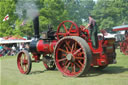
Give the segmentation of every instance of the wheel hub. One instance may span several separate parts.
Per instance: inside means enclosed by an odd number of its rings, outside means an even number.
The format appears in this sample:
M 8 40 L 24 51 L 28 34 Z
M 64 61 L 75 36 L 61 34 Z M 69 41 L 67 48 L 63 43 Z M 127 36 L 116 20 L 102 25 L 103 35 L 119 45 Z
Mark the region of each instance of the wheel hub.
M 71 53 L 66 56 L 67 60 L 74 62 L 75 60 L 73 57 L 73 55 Z
M 67 60 L 71 60 L 72 58 L 72 54 L 69 54 L 66 56 Z

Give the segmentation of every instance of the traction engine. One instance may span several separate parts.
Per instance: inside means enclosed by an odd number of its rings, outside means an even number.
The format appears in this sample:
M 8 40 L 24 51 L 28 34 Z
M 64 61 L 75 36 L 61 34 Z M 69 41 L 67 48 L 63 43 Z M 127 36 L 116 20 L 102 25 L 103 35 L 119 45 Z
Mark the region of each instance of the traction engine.
M 121 31 L 125 30 L 125 35 L 124 33 L 125 39 L 123 41 L 119 42 L 120 48 L 121 53 L 122 52 L 126 55 L 128 55 L 128 25 L 121 25 L 123 26 L 119 26 L 113 27 L 113 31 Z
M 28 51 L 24 50 L 23 50 L 18 53 L 17 62 L 18 67 L 20 72 L 23 74 L 29 74 L 30 70 L 31 72 L 32 62 L 38 62 L 42 61 L 44 65 L 47 70 L 54 70 L 57 66 L 57 68 L 63 75 L 71 77 L 76 77 L 86 75 L 90 67 L 95 67 L 99 69 L 103 69 L 109 65 L 115 63 L 116 56 L 114 44 L 115 40 L 114 38 L 98 38 L 98 48 L 96 49 L 95 50 L 92 46 L 92 42 L 89 33 L 88 29 L 84 30 L 81 29 L 85 26 L 82 26 L 78 27 L 77 24 L 72 21 L 69 20 L 61 22 L 58 27 L 56 32 L 51 29 L 53 28 L 48 28 L 50 29 L 46 32 L 42 34 L 43 38 L 40 38 L 39 31 L 39 20 L 38 15 L 33 21 L 34 25 L 35 39 L 30 43 L 30 47 L 29 49 L 31 53 L 31 56 Z

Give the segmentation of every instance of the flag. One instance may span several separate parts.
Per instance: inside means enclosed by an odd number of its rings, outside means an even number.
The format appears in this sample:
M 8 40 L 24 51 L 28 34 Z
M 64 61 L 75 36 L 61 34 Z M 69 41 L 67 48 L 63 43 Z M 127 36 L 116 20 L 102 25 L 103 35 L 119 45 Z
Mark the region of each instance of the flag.
M 10 20 L 9 19 L 9 15 L 7 14 L 3 20 L 4 21 Z

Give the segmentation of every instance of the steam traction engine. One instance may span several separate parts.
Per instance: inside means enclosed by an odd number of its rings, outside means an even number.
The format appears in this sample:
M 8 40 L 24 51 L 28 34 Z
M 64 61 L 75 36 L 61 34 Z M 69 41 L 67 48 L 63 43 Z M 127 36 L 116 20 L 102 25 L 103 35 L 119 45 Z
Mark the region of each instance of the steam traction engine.
M 120 47 L 120 51 L 124 53 L 126 55 L 128 55 L 128 25 L 122 25 L 124 26 L 119 26 L 113 27 L 113 31 L 121 31 L 125 30 L 125 35 L 124 33 L 125 39 L 123 41 L 119 42 Z
M 95 49 L 92 47 L 92 43 L 90 38 L 89 31 L 87 30 L 82 31 L 83 26 L 79 27 L 78 28 L 77 24 L 69 20 L 63 22 L 59 24 L 57 31 L 57 32 L 50 30 L 48 32 L 44 33 L 43 34 L 44 37 L 41 39 L 39 37 L 39 24 L 38 17 L 37 17 L 32 21 L 34 22 L 35 40 L 33 40 L 30 44 L 30 51 L 32 55 L 33 60 L 31 60 L 31 57 L 27 50 L 21 50 L 23 51 L 19 52 L 17 59 L 17 63 L 19 70 L 22 74 L 28 74 L 31 70 L 32 62 L 36 62 L 43 61 L 44 65 L 47 68 L 45 69 L 51 70 L 55 69 L 56 66 L 57 68 L 63 75 L 73 77 L 81 76 L 86 74 L 90 67 L 97 67 L 98 69 L 102 69 L 108 66 L 108 64 L 111 64 L 115 62 L 116 55 L 114 45 L 115 39 L 111 38 L 109 39 L 99 38 L 98 41 L 98 47 L 99 48 Z M 54 54 L 54 58 L 53 56 Z

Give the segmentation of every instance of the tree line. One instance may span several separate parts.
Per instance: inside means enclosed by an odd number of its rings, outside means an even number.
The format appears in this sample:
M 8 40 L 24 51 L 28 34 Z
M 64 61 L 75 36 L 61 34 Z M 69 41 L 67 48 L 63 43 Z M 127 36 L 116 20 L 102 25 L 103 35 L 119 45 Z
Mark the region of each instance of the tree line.
M 89 14 L 90 15 L 92 15 L 96 21 L 98 25 L 98 28 L 99 30 L 104 29 L 112 29 L 112 27 L 124 24 L 128 24 L 128 15 L 127 17 L 128 11 L 128 0 L 97 0 L 97 2 L 95 2 L 92 0 L 0 0 L 0 37 L 2 37 L 10 35 L 32 36 L 34 35 L 32 17 L 34 14 L 36 10 L 39 14 L 40 26 L 40 33 L 47 30 L 48 29 L 48 25 L 50 24 L 53 26 L 54 30 L 56 30 L 59 23 L 65 20 L 71 20 L 77 23 L 78 26 L 83 25 L 85 25 L 89 22 L 87 22 Z M 9 16 L 9 20 L 5 21 L 3 21 L 4 17 L 8 14 Z

